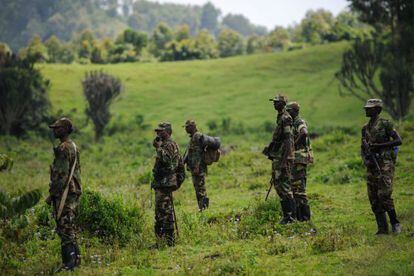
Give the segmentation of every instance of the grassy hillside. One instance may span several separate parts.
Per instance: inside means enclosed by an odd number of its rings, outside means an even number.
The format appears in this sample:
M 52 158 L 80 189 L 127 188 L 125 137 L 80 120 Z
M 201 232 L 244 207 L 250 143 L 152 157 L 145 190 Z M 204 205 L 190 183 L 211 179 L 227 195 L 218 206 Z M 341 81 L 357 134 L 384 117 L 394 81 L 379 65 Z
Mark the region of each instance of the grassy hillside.
M 396 173 L 394 197 L 405 231 L 399 236 L 374 237 L 375 223 L 368 203 L 364 178 L 364 169 L 359 158 L 359 129 L 365 120 L 361 103 L 352 98 L 339 97 L 337 82 L 332 78 L 340 63 L 341 54 L 347 44 L 331 44 L 288 53 L 247 56 L 221 60 L 155 64 L 128 64 L 103 66 L 43 65 L 42 70 L 52 83 L 51 96 L 54 112 L 59 110 L 73 118 L 78 128 L 74 138 L 81 149 L 82 178 L 84 190 L 100 192 L 105 199 L 137 207 L 142 215 L 143 225 L 125 245 L 100 239 L 95 235 L 83 231 L 80 242 L 83 255 L 83 264 L 78 273 L 91 275 L 109 273 L 135 274 L 172 273 L 205 274 L 248 273 L 301 274 L 390 274 L 405 275 L 414 273 L 414 229 L 413 184 L 414 124 L 410 121 L 397 125 L 404 140 Z M 175 195 L 175 203 L 181 235 L 175 248 L 153 250 L 147 249 L 155 240 L 153 232 L 153 194 L 149 187 L 153 154 L 151 143 L 153 136 L 152 129 L 157 122 L 167 120 L 173 123 L 174 136 L 183 148 L 187 139 L 181 126 L 188 117 L 199 121 L 202 130 L 222 136 L 224 145 L 230 152 L 211 168 L 206 182 L 212 208 L 203 213 L 198 213 L 194 191 L 189 178 Z M 281 211 L 274 190 L 270 201 L 263 203 L 270 175 L 270 163 L 261 155 L 261 150 L 271 137 L 269 126 L 275 119 L 275 112 L 268 100 L 279 90 L 284 90 L 290 99 L 300 101 L 303 116 L 309 121 L 311 130 L 321 135 L 313 141 L 316 163 L 310 170 L 308 189 L 313 216 L 313 223 L 297 223 L 284 227 L 277 225 Z M 50 233 L 51 226 L 39 225 L 39 218 L 46 208 L 40 203 L 29 215 L 29 224 L 18 241 L 8 240 L 4 232 L 0 236 L 0 270 L 32 274 L 49 273 L 59 264 L 59 239 Z M 29 139 L 0 138 L 1 150 L 15 158 L 15 166 L 12 172 L 1 173 L 0 186 L 12 194 L 21 189 L 41 188 L 45 196 L 48 188 L 48 166 L 52 159 L 51 141 L 31 135 Z M 91 124 L 85 125 L 84 104 L 80 80 L 86 71 L 102 69 L 119 77 L 126 84 L 122 96 L 113 106 L 113 117 L 107 135 L 101 143 L 94 143 Z M 230 125 L 222 127 L 222 120 L 230 117 Z M 213 121 L 218 127 L 210 129 Z

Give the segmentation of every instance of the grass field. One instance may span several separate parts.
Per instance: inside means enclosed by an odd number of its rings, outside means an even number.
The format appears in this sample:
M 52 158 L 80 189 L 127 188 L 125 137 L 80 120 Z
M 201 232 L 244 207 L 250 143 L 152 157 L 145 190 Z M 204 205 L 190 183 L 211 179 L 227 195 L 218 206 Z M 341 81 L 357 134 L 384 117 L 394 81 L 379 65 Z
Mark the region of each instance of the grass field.
M 50 95 L 54 112 L 60 112 L 72 117 L 78 129 L 73 138 L 81 149 L 82 178 L 84 190 L 97 191 L 106 199 L 124 202 L 125 206 L 137 206 L 142 214 L 143 228 L 125 245 L 106 241 L 85 232 L 81 234 L 82 266 L 77 272 L 81 274 L 243 274 L 303 274 L 414 275 L 414 185 L 412 180 L 414 176 L 414 122 L 410 120 L 396 124 L 404 140 L 397 167 L 394 196 L 404 231 L 402 235 L 378 237 L 374 236 L 376 229 L 367 198 L 364 171 L 359 155 L 359 129 L 365 121 L 361 103 L 353 98 L 339 96 L 337 81 L 333 77 L 340 64 L 341 54 L 348 45 L 340 43 L 319 46 L 295 52 L 246 56 L 219 60 L 172 63 L 98 65 L 40 65 L 41 69 L 52 84 Z M 222 136 L 223 144 L 229 151 L 218 164 L 211 166 L 206 184 L 212 207 L 204 213 L 198 213 L 194 191 L 189 178 L 175 195 L 175 200 L 180 236 L 176 247 L 153 250 L 148 248 L 156 241 L 153 232 L 154 193 L 150 191 L 149 184 L 154 151 L 151 145 L 153 137 L 152 128 L 160 121 L 171 121 L 174 129 L 173 135 L 183 149 L 187 140 L 182 124 L 189 118 L 197 120 L 202 131 Z M 311 131 L 319 135 L 313 141 L 316 163 L 310 168 L 308 190 L 313 216 L 312 224 L 298 223 L 283 227 L 278 225 L 280 210 L 276 194 L 272 192 L 271 201 L 263 203 L 270 175 L 270 164 L 260 152 L 271 137 L 270 128 L 275 120 L 275 111 L 268 100 L 280 90 L 285 91 L 289 98 L 301 104 L 303 117 L 309 122 Z M 28 213 L 29 223 L 19 241 L 8 240 L 2 233 L 0 237 L 1 256 L 0 271 L 24 274 L 51 273 L 60 261 L 58 236 L 43 234 L 52 228 L 37 225 L 37 217 L 43 203 Z M 0 137 L 0 149 L 15 160 L 13 171 L 0 174 L 0 186 L 10 193 L 39 187 L 46 194 L 48 187 L 48 166 L 52 160 L 52 141 L 32 135 L 26 139 Z M 85 103 L 82 93 L 81 80 L 87 70 L 101 70 L 118 76 L 125 85 L 122 95 L 112 106 L 113 118 L 102 142 L 94 143 L 91 123 L 86 124 Z

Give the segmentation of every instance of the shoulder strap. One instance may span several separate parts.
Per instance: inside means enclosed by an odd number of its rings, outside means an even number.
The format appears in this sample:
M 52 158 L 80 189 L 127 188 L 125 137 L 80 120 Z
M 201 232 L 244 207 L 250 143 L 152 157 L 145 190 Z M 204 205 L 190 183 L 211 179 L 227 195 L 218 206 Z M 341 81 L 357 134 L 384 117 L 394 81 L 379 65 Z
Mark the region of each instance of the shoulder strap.
M 69 189 L 69 184 L 73 177 L 74 172 L 77 162 L 77 149 L 75 143 L 72 141 L 71 141 L 74 148 L 75 153 L 75 157 L 73 165 L 72 165 L 68 179 L 66 183 L 66 186 L 64 192 L 60 201 L 59 207 L 57 215 L 57 220 L 59 220 L 61 216 L 63 210 L 64 204 L 65 204 Z

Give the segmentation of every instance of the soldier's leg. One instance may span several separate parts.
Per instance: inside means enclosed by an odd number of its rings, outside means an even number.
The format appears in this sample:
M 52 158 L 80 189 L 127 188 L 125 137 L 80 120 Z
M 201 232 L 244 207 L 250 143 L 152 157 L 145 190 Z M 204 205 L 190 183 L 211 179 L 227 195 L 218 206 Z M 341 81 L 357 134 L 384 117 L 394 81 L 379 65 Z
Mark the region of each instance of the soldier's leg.
M 171 196 L 171 192 L 166 191 L 158 189 L 155 192 L 156 201 L 155 206 L 155 232 L 156 236 L 160 239 L 165 239 L 168 245 L 173 245 L 174 241 L 174 218 L 172 206 Z
M 72 269 L 80 264 L 80 251 L 76 240 L 77 228 L 75 224 L 75 220 L 79 203 L 79 195 L 68 194 L 61 216 L 56 222 L 57 224 L 57 232 L 61 239 L 62 261 L 65 269 Z M 56 206 L 59 206 L 60 202 L 56 201 Z
M 298 221 L 306 221 L 310 220 L 311 214 L 307 196 L 306 191 L 306 182 L 307 178 L 306 177 L 307 169 L 306 165 L 296 164 L 292 170 L 292 191 L 295 199 L 296 207 L 296 213 Z
M 375 216 L 378 229 L 377 234 L 388 234 L 388 225 L 386 219 L 385 211 L 382 207 L 379 196 L 378 187 L 378 181 L 377 174 L 379 173 L 372 169 L 367 169 L 367 189 L 368 195 L 372 210 Z
M 207 208 L 209 204 L 209 201 L 207 195 L 205 184 L 205 174 L 203 173 L 201 174 L 194 174 L 192 175 L 192 179 L 196 194 L 197 202 L 198 202 L 199 210 L 203 210 Z
M 281 204 L 283 216 L 282 220 L 279 222 L 282 224 L 293 222 L 295 218 L 296 208 L 290 181 L 291 177 L 290 168 L 280 168 L 277 163 L 273 163 L 273 169 L 272 180 L 275 185 L 275 188 L 281 200 Z
M 379 184 L 378 189 L 378 195 L 380 203 L 383 209 L 388 213 L 393 233 L 400 233 L 402 229 L 396 213 L 395 208 L 394 202 L 392 197 L 393 187 L 393 182 L 395 167 L 393 161 L 384 162 L 381 167 L 383 178 L 378 181 Z

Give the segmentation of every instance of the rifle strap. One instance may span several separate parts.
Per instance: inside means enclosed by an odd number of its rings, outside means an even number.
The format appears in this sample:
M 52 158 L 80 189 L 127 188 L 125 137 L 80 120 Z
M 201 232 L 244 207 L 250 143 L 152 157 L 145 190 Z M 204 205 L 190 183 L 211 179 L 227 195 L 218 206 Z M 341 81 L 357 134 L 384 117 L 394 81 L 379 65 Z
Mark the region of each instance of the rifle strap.
M 59 220 L 61 216 L 67 197 L 69 189 L 69 185 L 73 177 L 74 172 L 77 162 L 77 149 L 75 144 L 72 140 L 72 144 L 74 148 L 75 152 L 75 157 L 73 165 L 72 165 L 68 179 L 66 183 L 66 186 L 61 199 L 60 202 L 58 211 L 57 216 L 57 220 Z

